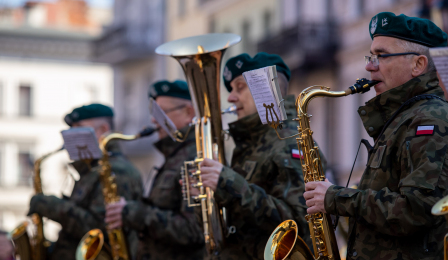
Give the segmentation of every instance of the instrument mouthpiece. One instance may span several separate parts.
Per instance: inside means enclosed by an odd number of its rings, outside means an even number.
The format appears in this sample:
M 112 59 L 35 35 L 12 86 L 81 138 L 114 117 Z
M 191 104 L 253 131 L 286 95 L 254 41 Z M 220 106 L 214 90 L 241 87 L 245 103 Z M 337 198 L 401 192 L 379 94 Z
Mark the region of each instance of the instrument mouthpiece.
M 140 138 L 143 137 L 148 136 L 154 133 L 154 132 L 159 130 L 159 128 L 157 128 L 147 127 L 143 129 L 138 135 Z
M 361 93 L 361 94 L 369 91 L 371 87 L 379 83 L 380 81 L 373 80 L 369 80 L 365 78 L 360 78 L 362 79 L 357 79 L 355 84 L 354 85 L 349 87 L 349 88 L 351 92 L 350 94 Z

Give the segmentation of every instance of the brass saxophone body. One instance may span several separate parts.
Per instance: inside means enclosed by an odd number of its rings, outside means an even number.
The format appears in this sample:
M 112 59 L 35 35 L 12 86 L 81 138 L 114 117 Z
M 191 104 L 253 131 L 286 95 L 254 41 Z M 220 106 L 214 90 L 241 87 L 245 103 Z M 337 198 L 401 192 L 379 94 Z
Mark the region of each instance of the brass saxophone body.
M 116 228 L 114 229 L 107 229 L 107 233 L 109 240 L 110 248 L 105 246 L 103 232 L 99 229 L 90 230 L 81 240 L 76 251 L 76 260 L 131 260 L 131 258 L 125 235 L 122 228 Z M 115 181 L 115 177 L 112 172 L 108 151 L 106 149 L 109 142 L 113 140 L 122 140 L 129 141 L 150 135 L 157 129 L 147 128 L 136 135 L 125 135 L 117 133 L 113 133 L 108 135 L 100 141 L 100 148 L 102 152 L 102 158 L 98 161 L 101 168 L 100 173 L 100 180 L 102 187 L 102 191 L 105 205 L 117 202 L 121 199 L 117 191 L 117 186 Z
M 42 218 L 41 216 L 35 213 L 31 217 L 32 222 L 35 227 L 35 232 L 34 236 L 30 238 L 27 233 L 28 222 L 23 222 L 16 228 L 11 232 L 13 241 L 15 246 L 16 253 L 20 258 L 22 260 L 45 260 L 46 256 L 47 248 L 49 245 L 48 241 L 46 241 L 44 234 L 44 230 Z M 43 161 L 59 151 L 63 150 L 63 146 L 62 148 L 44 155 L 36 160 L 34 163 L 34 174 L 33 183 L 35 194 L 42 194 L 41 165 Z
M 309 226 L 313 247 L 313 251 L 310 250 L 302 239 L 297 234 L 297 225 L 295 221 L 289 220 L 283 222 L 273 232 L 266 246 L 264 257 L 266 260 L 295 259 L 306 259 L 341 260 L 338 248 L 330 215 L 325 213 L 317 213 L 305 216 Z M 311 100 L 317 97 L 339 97 L 346 96 L 351 94 L 367 92 L 374 85 L 378 83 L 377 81 L 370 81 L 366 79 L 358 79 L 356 83 L 345 91 L 329 91 L 329 88 L 324 86 L 312 86 L 302 91 L 296 100 L 297 118 L 293 120 L 299 121 L 297 142 L 298 148 L 302 156 L 300 159 L 305 183 L 312 181 L 325 181 L 325 174 L 323 170 L 318 146 L 315 143 L 312 136 L 313 132 L 310 127 L 310 119 L 311 115 L 308 114 L 308 106 Z

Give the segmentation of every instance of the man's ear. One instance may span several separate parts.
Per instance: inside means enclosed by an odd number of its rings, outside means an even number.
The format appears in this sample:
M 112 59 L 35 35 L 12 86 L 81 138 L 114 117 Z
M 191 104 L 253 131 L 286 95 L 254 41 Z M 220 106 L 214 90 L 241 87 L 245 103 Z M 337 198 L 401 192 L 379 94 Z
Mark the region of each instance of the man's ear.
M 424 55 L 420 55 L 413 58 L 413 65 L 411 73 L 413 77 L 416 77 L 427 72 L 428 62 L 428 58 Z

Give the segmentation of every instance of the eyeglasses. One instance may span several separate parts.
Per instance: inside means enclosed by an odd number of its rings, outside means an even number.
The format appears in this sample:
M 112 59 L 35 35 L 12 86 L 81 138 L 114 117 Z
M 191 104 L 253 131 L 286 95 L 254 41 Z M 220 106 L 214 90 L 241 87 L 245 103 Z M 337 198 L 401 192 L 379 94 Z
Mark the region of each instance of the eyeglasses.
M 368 63 L 372 62 L 373 66 L 378 67 L 379 65 L 379 58 L 382 57 L 400 56 L 403 55 L 420 55 L 419 53 L 413 52 L 404 52 L 406 53 L 402 53 L 384 54 L 377 54 L 379 55 L 374 54 L 370 56 L 365 56 L 365 60 L 366 64 L 370 64 Z

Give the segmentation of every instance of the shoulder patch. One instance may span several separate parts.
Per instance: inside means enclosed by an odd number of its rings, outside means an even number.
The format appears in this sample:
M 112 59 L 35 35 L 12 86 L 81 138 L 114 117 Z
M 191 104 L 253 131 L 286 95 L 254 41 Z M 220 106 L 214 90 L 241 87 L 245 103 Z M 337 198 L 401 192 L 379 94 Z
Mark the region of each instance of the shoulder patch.
M 416 134 L 415 134 L 416 136 L 425 135 L 433 135 L 434 133 L 434 125 L 431 125 L 427 126 L 418 126 L 416 130 Z
M 293 149 L 292 148 L 291 153 L 292 158 L 298 159 L 302 159 L 303 157 L 303 156 L 302 152 L 297 149 Z

